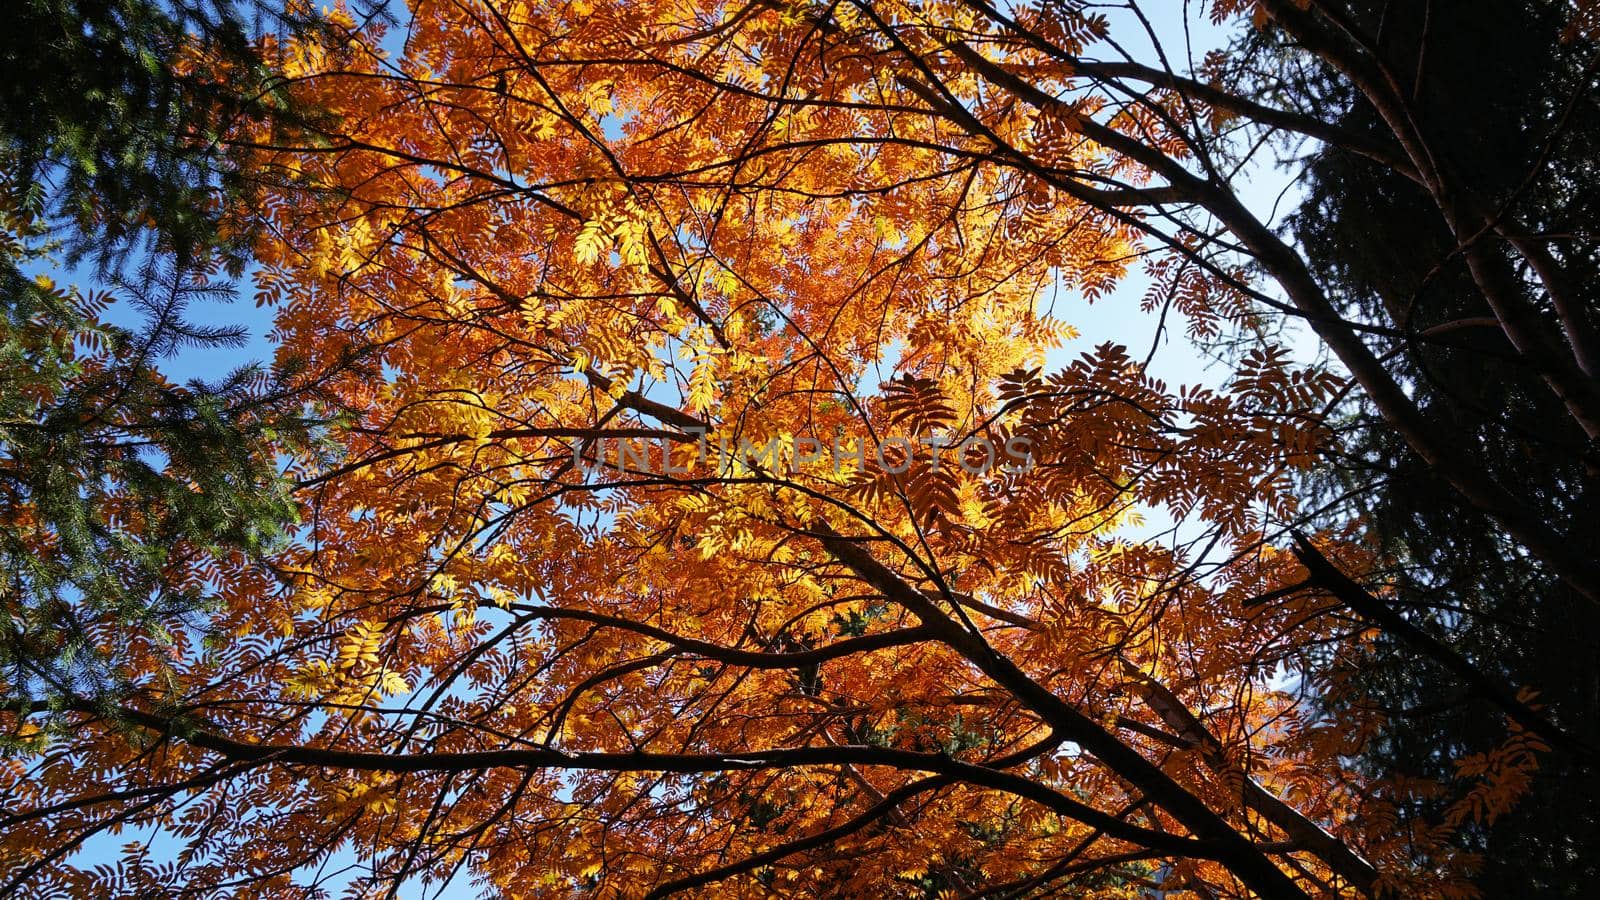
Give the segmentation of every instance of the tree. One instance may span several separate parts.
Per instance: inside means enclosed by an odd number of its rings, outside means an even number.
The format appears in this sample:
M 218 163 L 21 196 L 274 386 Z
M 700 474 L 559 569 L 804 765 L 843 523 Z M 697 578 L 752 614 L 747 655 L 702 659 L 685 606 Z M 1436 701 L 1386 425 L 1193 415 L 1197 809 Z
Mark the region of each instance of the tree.
M 1416 184 L 1375 163 L 1330 146 L 1306 166 L 1305 199 L 1293 220 L 1295 241 L 1348 319 L 1403 323 L 1415 334 L 1449 339 L 1395 342 L 1395 362 L 1425 415 L 1468 437 L 1481 464 L 1592 559 L 1600 550 L 1592 515 L 1595 483 L 1586 436 L 1495 329 L 1485 327 L 1493 317 L 1445 225 Z M 1576 239 L 1596 214 L 1594 145 L 1600 109 L 1585 93 L 1593 48 L 1571 31 L 1567 3 L 1521 4 L 1455 4 L 1452 28 L 1427 29 L 1425 4 L 1351 4 L 1352 18 L 1369 37 L 1383 29 L 1382 56 L 1391 70 L 1416 72 L 1415 112 L 1454 172 L 1556 246 L 1584 309 L 1596 309 L 1594 244 Z M 1359 514 L 1396 564 L 1382 575 L 1393 603 L 1501 683 L 1538 686 L 1542 702 L 1593 746 L 1597 673 L 1584 641 L 1594 631 L 1596 608 L 1511 546 L 1484 514 L 1465 505 L 1360 397 L 1352 396 L 1327 493 L 1343 498 L 1334 515 Z M 1465 829 L 1460 836 L 1484 861 L 1477 883 L 1487 895 L 1585 895 L 1596 874 L 1585 850 L 1598 841 L 1593 767 L 1549 760 L 1529 799 L 1489 829 Z M 1377 767 L 1440 779 L 1461 759 L 1483 752 L 1503 739 L 1500 717 L 1441 668 L 1416 664 L 1414 651 L 1395 640 L 1360 673 L 1362 702 L 1382 704 L 1388 724 L 1373 748 Z M 1276 45 L 1274 33 L 1260 32 L 1236 52 L 1243 59 L 1278 53 L 1283 64 L 1271 90 L 1349 131 L 1381 139 L 1383 121 L 1347 82 Z M 1523 273 L 1516 288 L 1523 303 L 1537 307 L 1540 291 Z M 1445 797 L 1420 803 L 1419 814 L 1436 814 Z
M 0 609 L 0 679 L 8 706 L 89 697 L 115 705 L 128 653 L 160 653 L 186 629 L 204 634 L 210 564 L 234 554 L 259 556 L 279 547 L 297 512 L 274 455 L 304 442 L 311 424 L 305 405 L 315 394 L 296 390 L 292 366 L 270 371 L 250 365 L 212 383 L 174 384 L 160 372 L 163 360 L 186 346 L 235 346 L 245 337 L 242 328 L 197 326 L 187 319 L 191 304 L 227 300 L 253 234 L 243 211 L 260 189 L 219 135 L 241 117 L 284 129 L 299 121 L 232 5 L 28 0 L 15 6 L 0 39 L 8 76 L 0 94 L 0 360 Z M 88 286 L 59 287 L 51 275 L 83 263 Z
M 1110 22 L 1085 4 L 861 3 L 847 4 L 417 3 L 402 56 L 380 53 L 377 38 L 289 48 L 285 69 L 299 97 L 338 116 L 316 142 L 237 135 L 278 182 L 259 287 L 280 309 L 285 347 L 317 361 L 370 352 L 384 377 L 334 376 L 329 389 L 354 410 L 339 462 L 299 462 L 306 534 L 275 564 L 295 581 L 282 595 L 249 569 L 228 584 L 215 624 L 233 643 L 175 649 L 163 684 L 136 658 L 116 715 L 72 702 L 27 739 L 36 750 L 7 779 L 6 878 L 89 889 L 314 892 L 333 852 L 355 848 L 362 890 L 394 895 L 468 871 L 495 893 L 915 894 L 1302 896 L 1470 894 L 1453 831 L 1512 807 L 1560 726 L 1473 668 L 1512 721 L 1500 745 L 1470 766 L 1442 820 L 1395 826 L 1417 785 L 1351 764 L 1383 722 L 1357 703 L 1323 714 L 1370 652 L 1366 575 L 1383 561 L 1349 529 L 1284 542 L 1302 516 L 1293 484 L 1334 438 L 1322 413 L 1346 386 L 1267 341 L 1244 354 L 1224 388 L 1168 387 L 1112 344 L 1045 375 L 1043 354 L 1070 334 L 1038 304 L 1052 282 L 1100 295 L 1145 254 L 1156 254 L 1157 295 L 1202 334 L 1285 310 L 1313 326 L 1392 425 L 1453 491 L 1579 594 L 1594 596 L 1593 568 L 1442 438 L 1368 341 L 1396 330 L 1343 319 L 1304 259 L 1235 194 L 1228 131 L 1244 123 L 1349 146 L 1421 182 L 1458 231 L 1483 224 L 1420 158 L 1337 126 L 1136 60 L 1091 61 L 1091 44 L 1116 52 Z M 68 856 L 87 836 L 131 824 L 162 829 L 188 849 L 164 865 L 133 844 L 118 867 L 83 871 Z M 1316 51 L 1337 23 L 1321 5 L 1261 3 L 1265 17 Z M 1582 427 L 1592 406 L 1564 356 L 1539 358 L 1541 380 Z M 1167 507 L 1199 533 L 1179 545 L 1134 538 L 1128 527 L 1148 507 Z M 1385 104 L 1393 99 L 1340 38 L 1326 57 Z M 1507 328 L 1549 340 L 1555 326 L 1512 315 Z M 1490 290 L 1494 259 L 1469 251 Z
M 288 99 L 249 33 L 267 8 L 253 3 L 137 0 L 19 0 L 0 39 L 0 56 L 11 76 L 0 90 L 0 151 L 11 214 L 23 212 L 58 228 L 72 263 L 87 257 L 106 264 L 147 246 L 187 261 L 191 257 L 219 253 L 237 267 L 248 242 L 248 226 L 233 214 L 247 208 L 259 187 L 221 136 L 241 118 L 289 125 L 304 112 L 290 109 Z M 290 8 L 274 12 L 272 25 L 311 37 L 312 21 Z

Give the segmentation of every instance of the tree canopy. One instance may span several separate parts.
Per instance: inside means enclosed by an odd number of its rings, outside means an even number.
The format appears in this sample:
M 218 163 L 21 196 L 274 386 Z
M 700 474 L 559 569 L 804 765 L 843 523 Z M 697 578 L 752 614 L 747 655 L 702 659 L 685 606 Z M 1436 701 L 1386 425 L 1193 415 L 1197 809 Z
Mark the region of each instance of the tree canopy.
M 0 502 L 0 660 L 8 705 L 90 699 L 112 704 L 130 676 L 123 655 L 131 642 L 166 647 L 177 630 L 205 630 L 213 561 L 236 553 L 258 559 L 279 548 L 298 512 L 275 457 L 291 447 L 306 450 L 312 420 L 291 368 L 245 365 L 207 380 L 178 385 L 162 372 L 167 360 L 185 348 L 239 346 L 244 328 L 195 324 L 191 307 L 228 301 L 247 254 L 252 225 L 244 211 L 262 185 L 242 169 L 245 152 L 220 138 L 245 120 L 281 134 L 301 118 L 256 45 L 247 40 L 243 10 L 230 4 L 26 1 L 14 4 L 0 38 L 8 75 L 0 89 Z M 321 27 L 285 14 L 284 26 L 309 41 Z
M 1510 418 L 1468 403 L 1439 415 L 1426 371 L 1435 345 L 1462 348 L 1469 365 L 1510 365 L 1554 432 L 1545 471 L 1591 481 L 1600 414 L 1592 307 L 1579 286 L 1591 235 L 1546 232 L 1579 216 L 1502 196 L 1567 154 L 1510 153 L 1487 182 L 1436 150 L 1458 94 L 1412 90 L 1364 3 L 1223 0 L 1183 10 L 1249 37 L 1198 59 L 1137 4 L 635 0 L 417 0 L 400 41 L 336 8 L 329 39 L 266 38 L 292 101 L 320 113 L 290 132 L 242 119 L 225 143 L 267 187 L 253 206 L 257 293 L 276 309 L 280 353 L 316 372 L 339 421 L 333 453 L 282 443 L 301 526 L 269 561 L 236 554 L 193 569 L 217 589 L 206 641 L 186 631 L 127 648 L 116 703 L 71 693 L 11 713 L 0 890 L 410 896 L 458 882 L 501 896 L 1476 896 L 1473 832 L 1514 811 L 1550 758 L 1589 767 L 1595 754 L 1574 707 L 1539 702 L 1538 669 L 1499 665 L 1408 607 L 1407 565 L 1452 588 L 1463 575 L 1387 522 L 1353 515 L 1340 493 L 1347 459 L 1404 458 L 1490 542 L 1580 609 L 1600 601 L 1600 572 L 1566 519 L 1522 497 L 1503 457 L 1475 451 Z M 1450 288 L 1413 320 L 1337 255 L 1334 235 L 1356 222 L 1338 167 L 1360 158 L 1359 187 L 1392 191 L 1419 226 L 1413 266 L 1445 258 Z M 1149 311 L 1195 341 L 1230 344 L 1226 375 L 1208 384 L 1165 384 L 1138 349 L 1099 339 L 1081 353 L 1062 296 L 1104 299 L 1137 273 L 1150 277 Z M 1374 665 L 1424 667 L 1487 717 L 1461 755 L 1407 767 L 1384 753 L 1402 735 Z M 1564 76 L 1530 82 L 1548 113 L 1525 124 L 1518 148 L 1556 141 L 1594 77 L 1591 6 L 1546 5 Z M 1245 197 L 1256 153 L 1274 145 L 1315 153 L 1308 203 L 1287 234 Z M 114 864 L 82 865 L 82 842 L 117 831 L 183 847 L 166 859 L 137 839 Z M 1460 346 L 1436 328 L 1465 314 L 1497 341 Z M 1351 416 L 1385 442 L 1352 438 Z
M 1465 435 L 1482 465 L 1593 559 L 1597 554 L 1593 464 L 1585 436 L 1490 323 L 1493 316 L 1446 228 L 1413 183 L 1354 154 L 1327 147 L 1307 166 L 1306 197 L 1292 223 L 1297 243 L 1347 318 L 1404 323 L 1421 338 L 1395 343 L 1404 376 L 1425 415 Z M 1370 30 L 1384 21 L 1385 57 L 1394 68 L 1417 70 L 1417 109 L 1441 154 L 1472 188 L 1513 210 L 1526 229 L 1553 242 L 1585 309 L 1597 309 L 1594 244 L 1578 240 L 1597 208 L 1594 145 L 1600 107 L 1582 93 L 1591 53 L 1568 37 L 1572 24 L 1566 3 L 1458 4 L 1456 14 L 1481 26 L 1426 30 L 1426 3 L 1351 5 L 1358 21 Z M 1378 574 L 1393 592 L 1391 602 L 1503 682 L 1537 685 L 1544 704 L 1564 711 L 1568 724 L 1595 744 L 1595 671 L 1586 648 L 1596 609 L 1510 545 L 1483 513 L 1464 503 L 1356 396 L 1340 416 L 1341 446 L 1320 471 L 1341 503 L 1336 516 L 1361 515 L 1369 538 L 1381 541 L 1393 560 Z M 1582 895 L 1593 878 L 1585 848 L 1595 846 L 1600 819 L 1593 768 L 1550 759 L 1529 797 L 1507 816 L 1462 837 L 1485 862 L 1476 882 L 1487 895 Z M 1364 665 L 1362 701 L 1383 704 L 1389 724 L 1373 748 L 1375 766 L 1435 776 L 1501 740 L 1501 722 L 1439 666 L 1418 666 L 1406 643 L 1385 638 L 1393 646 Z M 1366 135 L 1380 136 L 1384 126 L 1373 108 L 1327 71 L 1307 66 L 1283 79 L 1279 92 Z M 1294 58 L 1259 37 L 1240 51 Z M 1515 290 L 1532 307 L 1541 301 L 1537 284 L 1523 279 Z M 1485 58 L 1515 60 L 1513 65 L 1485 67 Z M 1440 797 L 1419 805 L 1438 811 Z

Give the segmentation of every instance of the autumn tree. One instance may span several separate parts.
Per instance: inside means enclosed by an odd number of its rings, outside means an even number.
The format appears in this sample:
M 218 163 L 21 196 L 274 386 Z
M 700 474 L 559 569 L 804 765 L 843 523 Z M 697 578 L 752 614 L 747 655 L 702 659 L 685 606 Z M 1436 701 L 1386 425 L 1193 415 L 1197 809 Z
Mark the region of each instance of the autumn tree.
M 1338 437 L 1324 414 L 1344 391 L 1360 391 L 1448 488 L 1580 596 L 1600 597 L 1592 565 L 1424 415 L 1381 344 L 1405 329 L 1348 320 L 1305 258 L 1239 197 L 1239 150 L 1266 129 L 1349 148 L 1414 182 L 1437 208 L 1500 326 L 1581 430 L 1598 421 L 1581 359 L 1588 338 L 1559 281 L 1563 261 L 1441 171 L 1395 87 L 1334 7 L 1319 3 L 1219 4 L 1209 12 L 1243 27 L 1278 29 L 1368 96 L 1396 133 L 1374 137 L 1213 80 L 1225 64 L 1132 49 L 1161 35 L 1131 4 L 1114 21 L 1087 4 L 578 2 L 416 3 L 399 55 L 374 30 L 335 46 L 295 41 L 283 49 L 296 95 L 337 117 L 314 141 L 246 131 L 232 138 L 274 182 L 258 290 L 277 307 L 284 350 L 318 363 L 368 353 L 382 377 L 336 374 L 330 389 L 360 416 L 343 431 L 341 459 L 296 461 L 305 532 L 274 564 L 291 589 L 244 565 L 216 574 L 225 602 L 213 624 L 233 639 L 130 658 L 131 696 L 112 712 L 79 701 L 9 721 L 22 753 L 6 775 L 6 886 L 311 894 L 340 881 L 392 897 L 465 877 L 499 895 L 837 895 L 1326 896 L 1470 894 L 1471 865 L 1451 836 L 1514 805 L 1549 744 L 1580 754 L 1582 742 L 1517 688 L 1424 642 L 1418 665 L 1452 665 L 1506 717 L 1502 741 L 1448 781 L 1425 785 L 1354 764 L 1384 722 L 1360 702 L 1326 716 L 1327 697 L 1349 694 L 1377 630 L 1409 635 L 1368 575 L 1385 562 L 1352 523 L 1289 539 L 1307 517 L 1295 488 Z M 1201 338 L 1290 314 L 1314 330 L 1352 378 L 1304 365 L 1270 340 L 1249 348 L 1222 385 L 1167 385 L 1112 342 L 1049 367 L 1074 330 L 1047 312 L 1054 289 L 1099 298 L 1146 259 L 1157 284 L 1150 299 Z M 71 855 L 86 838 L 131 826 L 185 845 L 170 861 L 133 842 L 117 865 L 90 869 Z M 1503 289 L 1507 258 L 1464 239 L 1500 229 L 1542 287 L 1525 295 Z M 1437 820 L 1401 818 L 1419 790 L 1452 795 Z M 1182 540 L 1141 536 L 1150 510 L 1182 520 Z M 360 871 L 332 871 L 350 849 Z

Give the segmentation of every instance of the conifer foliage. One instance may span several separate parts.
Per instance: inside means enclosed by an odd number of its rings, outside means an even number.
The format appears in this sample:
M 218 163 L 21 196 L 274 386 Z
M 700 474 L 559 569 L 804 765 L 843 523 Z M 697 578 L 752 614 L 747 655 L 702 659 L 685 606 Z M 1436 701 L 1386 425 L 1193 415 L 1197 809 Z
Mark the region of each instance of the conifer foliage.
M 240 152 L 221 142 L 222 132 L 248 120 L 279 129 L 297 120 L 260 50 L 247 39 L 242 10 L 226 4 L 21 0 L 8 8 L 0 45 L 7 75 L 0 84 L 0 468 L 0 659 L 8 704 L 20 708 L 87 697 L 109 704 L 128 686 L 129 658 L 162 653 L 185 633 L 204 635 L 220 560 L 261 556 L 279 547 L 297 513 L 275 458 L 288 447 L 307 447 L 309 394 L 295 389 L 291 370 L 244 366 L 210 382 L 174 383 L 161 372 L 166 361 L 184 349 L 238 347 L 247 335 L 243 327 L 196 325 L 192 308 L 229 301 L 249 246 L 248 202 L 260 186 L 245 177 Z

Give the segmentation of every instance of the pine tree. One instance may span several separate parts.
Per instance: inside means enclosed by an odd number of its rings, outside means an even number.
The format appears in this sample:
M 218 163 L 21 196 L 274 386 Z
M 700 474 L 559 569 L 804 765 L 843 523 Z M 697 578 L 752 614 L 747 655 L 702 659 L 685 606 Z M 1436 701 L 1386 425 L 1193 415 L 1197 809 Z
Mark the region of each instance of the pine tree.
M 1290 224 L 1312 270 L 1352 321 L 1397 323 L 1405 334 L 1393 356 L 1424 413 L 1446 432 L 1469 436 L 1473 458 L 1589 559 L 1599 556 L 1594 448 L 1533 370 L 1518 363 L 1493 318 L 1446 225 L 1417 184 L 1352 152 L 1323 147 L 1306 167 L 1305 198 Z M 1600 157 L 1592 143 L 1600 122 L 1586 61 L 1593 45 L 1572 43 L 1567 2 L 1452 3 L 1448 25 L 1428 22 L 1428 2 L 1340 4 L 1360 32 L 1373 36 L 1390 68 L 1414 81 L 1419 124 L 1446 157 L 1440 161 L 1485 202 L 1512 214 L 1559 255 L 1590 311 L 1600 308 L 1600 259 L 1584 236 L 1600 208 Z M 1449 488 L 1361 396 L 1345 408 L 1343 454 L 1317 475 L 1327 498 L 1344 498 L 1338 514 L 1359 513 L 1396 563 L 1386 577 L 1399 609 L 1497 682 L 1538 687 L 1539 700 L 1562 725 L 1595 745 L 1600 678 L 1590 643 L 1599 622 L 1593 604 L 1567 588 Z M 1482 854 L 1485 868 L 1478 883 L 1487 896 L 1584 896 L 1599 872 L 1590 849 L 1600 843 L 1597 772 L 1556 755 L 1526 803 L 1497 823 L 1460 832 L 1463 848 Z M 1487 750 L 1503 739 L 1504 720 L 1494 707 L 1392 635 L 1385 634 L 1373 666 L 1359 675 L 1360 701 L 1384 708 L 1390 725 L 1368 753 L 1371 768 L 1448 781 L 1456 760 Z M 1386 125 L 1349 83 L 1279 44 L 1269 30 L 1250 37 L 1255 55 L 1282 54 L 1275 92 L 1351 133 L 1382 139 Z M 1529 306 L 1540 305 L 1539 289 L 1519 270 L 1513 279 Z M 1417 816 L 1437 816 L 1452 797 L 1436 797 L 1416 804 Z
M 204 629 L 208 561 L 266 552 L 292 527 L 295 512 L 274 454 L 311 438 L 313 419 L 292 367 L 246 366 L 213 383 L 174 384 L 161 371 L 162 362 L 184 348 L 239 345 L 247 333 L 240 327 L 198 327 L 185 316 L 191 304 L 224 301 L 249 254 L 251 223 L 241 215 L 259 187 L 223 136 L 241 120 L 294 129 L 309 121 L 286 103 L 252 35 L 262 28 L 234 4 L 148 2 L 144 0 L 23 0 L 9 8 L 0 48 L 7 75 L 0 86 L 0 462 L 0 688 L 16 703 L 36 703 L 69 692 L 102 696 L 117 689 L 118 657 L 147 642 L 162 643 L 180 629 Z M 88 287 L 60 287 L 47 273 L 64 266 L 86 276 Z M 104 315 L 115 303 L 140 324 L 117 328 Z M 278 15 L 276 25 L 309 35 L 311 22 Z

